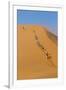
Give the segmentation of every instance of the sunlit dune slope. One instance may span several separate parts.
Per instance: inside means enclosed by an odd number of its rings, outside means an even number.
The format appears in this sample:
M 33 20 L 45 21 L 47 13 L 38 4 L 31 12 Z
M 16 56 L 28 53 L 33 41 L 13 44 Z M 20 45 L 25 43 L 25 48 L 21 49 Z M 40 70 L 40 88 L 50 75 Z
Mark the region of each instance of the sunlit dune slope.
M 57 59 L 57 53 L 58 55 L 57 50 L 58 49 L 57 46 L 58 48 L 57 43 L 57 37 L 53 34 L 50 32 L 45 28 L 41 26 L 35 25 L 17 25 L 17 78 L 18 80 L 27 79 L 34 79 L 49 78 L 56 78 L 57 76 L 57 71 L 58 73 L 57 68 L 58 67 L 57 64 L 58 60 Z

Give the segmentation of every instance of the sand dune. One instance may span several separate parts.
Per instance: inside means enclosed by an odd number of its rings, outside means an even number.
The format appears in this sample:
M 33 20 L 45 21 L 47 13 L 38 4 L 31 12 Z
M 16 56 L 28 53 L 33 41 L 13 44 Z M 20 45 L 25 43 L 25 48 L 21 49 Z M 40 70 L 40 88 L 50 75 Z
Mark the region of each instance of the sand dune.
M 17 28 L 17 78 L 18 80 L 27 79 L 34 79 L 49 78 L 56 78 L 57 76 L 57 66 L 58 68 L 57 63 L 57 37 L 53 34 L 44 28 L 44 27 L 36 25 L 18 25 Z

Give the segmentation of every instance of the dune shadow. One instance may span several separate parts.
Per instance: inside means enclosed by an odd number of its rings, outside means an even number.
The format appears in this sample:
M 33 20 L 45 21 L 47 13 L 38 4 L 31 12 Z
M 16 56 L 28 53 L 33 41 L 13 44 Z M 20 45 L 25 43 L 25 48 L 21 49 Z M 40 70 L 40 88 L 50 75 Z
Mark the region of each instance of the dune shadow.
M 53 43 L 57 45 L 58 43 L 58 36 L 57 36 L 51 32 L 47 30 L 49 29 L 45 28 L 44 28 L 46 32 L 49 39 L 52 40 Z

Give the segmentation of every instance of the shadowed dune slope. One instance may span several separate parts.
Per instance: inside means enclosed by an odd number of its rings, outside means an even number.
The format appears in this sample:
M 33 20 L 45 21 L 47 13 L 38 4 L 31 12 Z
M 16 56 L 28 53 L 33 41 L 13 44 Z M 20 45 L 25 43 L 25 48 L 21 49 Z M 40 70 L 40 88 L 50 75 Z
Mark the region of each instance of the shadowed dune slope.
M 57 44 L 57 37 L 53 34 L 44 28 L 44 27 L 36 25 L 19 25 L 18 23 L 17 28 L 17 79 L 19 80 L 30 79 L 34 79 L 49 78 L 57 78 L 57 69 L 58 65 L 57 56 L 58 53 L 57 52 L 58 47 Z
M 47 29 L 46 32 L 49 38 L 56 44 L 58 44 L 57 40 L 57 36 L 51 32 L 50 33 Z

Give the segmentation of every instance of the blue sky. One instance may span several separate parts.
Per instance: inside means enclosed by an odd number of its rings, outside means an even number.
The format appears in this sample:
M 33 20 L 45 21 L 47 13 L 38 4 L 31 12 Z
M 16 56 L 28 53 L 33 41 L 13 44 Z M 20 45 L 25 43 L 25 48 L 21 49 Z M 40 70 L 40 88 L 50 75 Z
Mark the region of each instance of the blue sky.
M 50 31 L 57 35 L 57 31 L 58 17 L 58 12 L 56 11 L 42 11 L 28 10 L 17 10 L 17 24 L 33 24 L 40 25 L 50 28 Z

